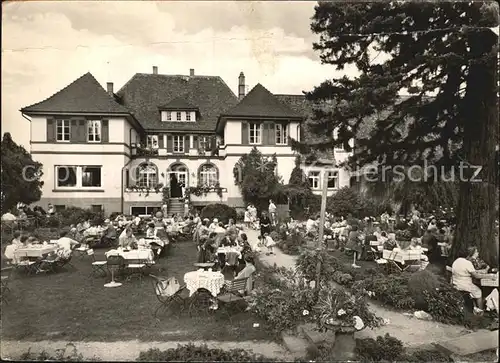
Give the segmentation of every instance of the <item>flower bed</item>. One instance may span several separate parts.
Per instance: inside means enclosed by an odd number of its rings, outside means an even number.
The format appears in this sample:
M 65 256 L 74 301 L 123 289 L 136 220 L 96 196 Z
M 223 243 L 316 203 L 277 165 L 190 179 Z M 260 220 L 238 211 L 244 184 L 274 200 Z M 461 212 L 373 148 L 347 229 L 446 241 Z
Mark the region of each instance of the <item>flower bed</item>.
M 191 343 L 186 345 L 178 345 L 178 347 L 169 349 L 162 351 L 156 348 L 152 348 L 146 351 L 140 352 L 137 361 L 158 362 L 167 362 L 171 361 L 180 362 L 184 361 L 205 362 L 247 362 L 270 361 L 276 361 L 274 360 L 263 356 L 243 349 L 237 349 L 225 350 L 217 348 L 210 348 L 205 345 L 197 346 Z
M 431 272 L 426 270 L 413 273 L 406 273 L 388 275 L 375 268 L 363 269 L 354 269 L 343 264 L 328 252 L 323 251 L 305 251 L 299 257 L 297 263 L 297 270 L 309 281 L 314 281 L 316 277 L 316 269 L 318 258 L 322 260 L 321 280 L 324 284 L 335 283 L 349 288 L 356 293 L 364 294 L 370 298 L 390 307 L 403 310 L 422 310 L 430 314 L 435 321 L 449 324 L 464 325 L 470 328 L 485 328 L 491 325 L 492 320 L 489 316 L 480 317 L 469 314 L 465 311 L 461 293 L 454 289 L 450 284 Z
M 381 322 L 368 309 L 367 303 L 361 294 L 352 294 L 343 288 L 333 289 L 320 289 L 319 293 L 310 287 L 309 278 L 305 278 L 302 274 L 282 268 L 273 270 L 272 277 L 261 283 L 252 293 L 249 300 L 250 310 L 267 321 L 277 333 L 294 330 L 300 324 L 313 322 L 321 332 L 330 330 L 337 331 L 348 330 L 353 332 L 364 328 L 377 326 Z

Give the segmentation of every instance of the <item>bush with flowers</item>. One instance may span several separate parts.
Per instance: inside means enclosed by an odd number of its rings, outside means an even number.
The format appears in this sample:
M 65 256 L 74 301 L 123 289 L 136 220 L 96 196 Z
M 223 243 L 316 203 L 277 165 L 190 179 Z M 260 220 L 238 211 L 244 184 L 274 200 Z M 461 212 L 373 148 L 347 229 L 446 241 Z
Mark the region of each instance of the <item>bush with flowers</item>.
M 274 272 L 275 278 L 265 280 L 253 290 L 248 301 L 249 307 L 252 312 L 266 320 L 276 333 L 284 331 L 292 330 L 300 324 L 308 319 L 309 312 L 312 311 L 316 301 L 316 294 L 306 283 L 303 279 L 298 277 L 292 270 L 280 269 Z
M 338 270 L 340 267 L 338 260 L 327 251 L 320 249 L 322 250 L 315 249 L 317 250 L 304 250 L 298 257 L 296 264 L 297 271 L 308 281 L 316 281 L 317 264 L 321 260 L 321 275 L 320 277 L 322 281 L 330 281 L 334 272 Z
M 249 300 L 249 307 L 251 311 L 269 322 L 269 326 L 272 326 L 276 333 L 292 330 L 302 323 L 313 322 L 320 331 L 348 329 L 353 332 L 364 328 L 377 326 L 380 320 L 368 310 L 368 305 L 361 294 L 351 294 L 343 288 L 332 289 L 328 288 L 320 288 L 319 293 L 310 286 L 300 273 L 282 268 L 274 271 L 275 278 L 266 280 L 251 293 Z
M 317 326 L 320 331 L 326 331 L 330 330 L 337 331 L 352 332 L 361 330 L 367 327 L 371 328 L 380 326 L 382 320 L 369 311 L 367 302 L 361 294 L 352 294 L 341 287 L 336 289 L 323 289 L 320 291 L 317 303 L 314 308 L 314 316 Z

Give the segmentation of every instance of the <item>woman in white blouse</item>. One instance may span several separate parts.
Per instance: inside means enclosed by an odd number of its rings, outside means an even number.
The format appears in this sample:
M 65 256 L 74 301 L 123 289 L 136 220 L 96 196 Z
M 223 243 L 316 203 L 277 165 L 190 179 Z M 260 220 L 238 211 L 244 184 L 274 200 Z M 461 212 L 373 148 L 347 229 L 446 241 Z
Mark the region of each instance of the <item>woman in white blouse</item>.
M 481 279 L 482 275 L 488 271 L 482 270 L 476 270 L 469 259 L 474 258 L 477 254 L 477 250 L 474 246 L 468 249 L 469 250 L 459 252 L 459 257 L 452 263 L 452 284 L 457 290 L 462 291 L 469 292 L 471 296 L 475 301 L 474 313 L 481 313 L 483 308 L 482 293 L 480 288 L 473 283 L 473 278 Z

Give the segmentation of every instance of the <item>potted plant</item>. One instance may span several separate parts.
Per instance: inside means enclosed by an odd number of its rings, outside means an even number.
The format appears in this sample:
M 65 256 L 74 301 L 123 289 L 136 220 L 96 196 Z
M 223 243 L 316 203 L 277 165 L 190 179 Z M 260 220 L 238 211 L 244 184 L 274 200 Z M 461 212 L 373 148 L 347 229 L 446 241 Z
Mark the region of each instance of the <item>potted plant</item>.
M 377 327 L 380 323 L 380 319 L 370 312 L 367 304 L 363 296 L 349 293 L 347 290 L 341 288 L 337 289 L 322 289 L 319 294 L 317 303 L 315 307 L 313 316 L 316 321 L 318 330 L 322 332 L 331 331 L 335 333 L 335 343 L 333 349 L 334 356 L 340 360 L 353 360 L 355 357 L 355 344 L 354 333 L 368 327 Z

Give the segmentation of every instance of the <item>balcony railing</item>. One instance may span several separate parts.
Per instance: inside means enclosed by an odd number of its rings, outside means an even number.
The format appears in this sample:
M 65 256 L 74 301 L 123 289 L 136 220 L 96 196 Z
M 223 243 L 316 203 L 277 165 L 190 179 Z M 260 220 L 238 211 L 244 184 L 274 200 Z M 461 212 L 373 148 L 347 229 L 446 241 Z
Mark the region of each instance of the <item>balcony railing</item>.
M 141 147 L 140 145 L 132 144 L 131 149 L 132 156 L 141 157 L 152 157 L 156 156 L 177 155 L 202 156 L 206 157 L 213 156 L 220 156 L 226 152 L 222 147 L 218 147 L 211 150 L 206 150 L 202 148 L 194 149 L 196 148 L 185 149 L 181 152 L 175 151 L 171 151 L 164 148 Z

